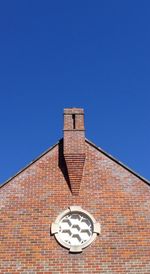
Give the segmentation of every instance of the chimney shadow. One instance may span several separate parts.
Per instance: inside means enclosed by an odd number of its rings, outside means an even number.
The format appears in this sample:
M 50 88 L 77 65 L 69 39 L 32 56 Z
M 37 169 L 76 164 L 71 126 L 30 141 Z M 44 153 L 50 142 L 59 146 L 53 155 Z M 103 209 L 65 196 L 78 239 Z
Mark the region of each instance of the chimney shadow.
M 63 152 L 63 138 L 60 140 L 59 141 L 58 148 L 59 146 L 58 153 L 58 160 L 59 158 L 58 162 L 58 165 L 65 179 L 70 190 L 71 192 L 71 187 L 69 178 L 66 164 Z

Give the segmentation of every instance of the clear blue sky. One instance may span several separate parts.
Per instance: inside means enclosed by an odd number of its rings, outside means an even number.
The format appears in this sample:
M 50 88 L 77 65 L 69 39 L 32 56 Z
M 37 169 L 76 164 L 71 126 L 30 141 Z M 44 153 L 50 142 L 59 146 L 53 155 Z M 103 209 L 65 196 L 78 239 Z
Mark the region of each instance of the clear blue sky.
M 85 111 L 86 137 L 131 168 L 146 178 L 150 179 L 150 70 L 150 1 L 141 1 L 129 0 L 125 1 L 115 0 L 90 1 L 86 0 L 65 1 L 36 1 L 5 0 L 0 2 L 0 184 L 22 168 L 62 137 L 63 122 L 62 115 L 64 107 L 83 107 Z

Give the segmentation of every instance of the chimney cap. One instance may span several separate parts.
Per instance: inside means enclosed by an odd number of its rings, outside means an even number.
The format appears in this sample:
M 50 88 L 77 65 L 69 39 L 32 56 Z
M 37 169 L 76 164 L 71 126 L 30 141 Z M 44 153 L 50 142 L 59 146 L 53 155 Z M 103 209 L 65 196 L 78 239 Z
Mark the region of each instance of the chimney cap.
M 82 114 L 83 116 L 84 112 L 84 109 L 82 108 L 77 108 L 73 107 L 75 108 L 65 108 L 64 110 L 64 114 L 71 114 L 69 115 L 76 114 Z

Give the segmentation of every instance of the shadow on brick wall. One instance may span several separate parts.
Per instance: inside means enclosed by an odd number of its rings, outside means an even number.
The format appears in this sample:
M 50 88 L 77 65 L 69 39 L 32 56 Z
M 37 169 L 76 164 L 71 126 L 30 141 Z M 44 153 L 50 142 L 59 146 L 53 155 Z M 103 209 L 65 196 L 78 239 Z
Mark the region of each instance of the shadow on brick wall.
M 63 175 L 70 190 L 71 192 L 71 187 L 68 174 L 66 163 L 64 158 L 63 149 L 63 140 L 62 138 L 59 142 L 58 147 L 59 145 L 59 158 L 58 156 L 59 160 L 59 164 L 58 164 L 61 171 Z

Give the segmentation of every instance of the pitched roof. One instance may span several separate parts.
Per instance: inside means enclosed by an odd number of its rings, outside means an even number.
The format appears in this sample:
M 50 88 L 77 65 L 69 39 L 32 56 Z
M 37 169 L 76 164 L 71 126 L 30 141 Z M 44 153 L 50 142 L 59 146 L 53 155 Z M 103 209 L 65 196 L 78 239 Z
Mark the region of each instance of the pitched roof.
M 86 138 L 85 141 L 90 145 L 99 151 L 110 159 L 112 160 L 121 166 L 134 175 L 138 178 L 140 179 L 148 185 L 150 186 L 150 181 L 147 180 L 147 179 L 140 175 L 136 172 L 131 169 L 120 161 L 112 156 L 102 149 L 94 144 L 94 143 L 90 141 Z M 1 188 L 8 183 L 26 169 L 37 161 L 43 156 L 49 152 L 55 147 L 57 146 L 62 139 L 60 139 L 56 144 L 49 148 L 41 154 L 36 158 L 30 162 L 30 163 L 20 170 L 13 176 L 11 177 L 3 183 L 0 187 Z
M 149 181 L 145 178 L 130 168 L 117 159 L 111 155 L 109 154 L 105 151 L 99 147 L 98 147 L 92 142 L 87 139 L 86 140 L 87 144 L 88 143 L 95 148 L 105 155 L 112 160 L 124 168 L 137 177 L 143 181 L 147 184 L 150 185 L 150 181 Z
M 43 156 L 46 154 L 59 144 L 59 142 L 58 142 L 52 146 L 45 151 L 36 158 L 34 159 L 28 164 L 23 168 L 21 169 L 14 175 L 8 179 L 2 184 L 0 185 L 0 189 L 1 188 L 8 183 L 22 172 L 25 170 L 37 161 Z

